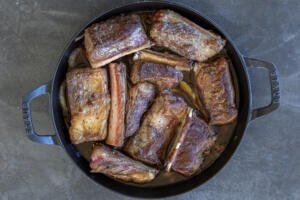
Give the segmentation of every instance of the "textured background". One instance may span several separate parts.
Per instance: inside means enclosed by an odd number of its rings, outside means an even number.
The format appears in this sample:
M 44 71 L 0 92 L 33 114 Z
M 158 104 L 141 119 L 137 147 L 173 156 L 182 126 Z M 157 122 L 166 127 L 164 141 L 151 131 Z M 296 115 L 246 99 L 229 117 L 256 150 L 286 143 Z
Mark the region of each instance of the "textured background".
M 74 33 L 90 19 L 99 13 L 115 6 L 127 3 L 132 1 L 103 0 L 87 1 L 59 0 L 47 1 L 10 1 L 0 0 L 0 154 L 0 199 L 57 199 L 131 199 L 115 193 L 92 182 L 76 167 L 60 147 L 37 144 L 30 141 L 26 138 L 22 120 L 21 107 L 21 96 L 26 92 L 51 79 L 52 73 L 59 57 L 66 43 Z M 229 163 L 214 177 L 204 185 L 188 193 L 174 197 L 175 199 L 300 199 L 300 155 L 299 151 L 300 143 L 300 40 L 300 5 L 298 0 L 254 0 L 250 1 L 246 0 L 199 1 L 189 0 L 180 3 L 194 8 L 205 14 L 219 24 L 230 36 L 244 55 L 270 61 L 277 65 L 280 73 L 280 79 L 282 99 L 280 109 L 273 113 L 251 123 L 238 149 Z M 267 104 L 270 99 L 265 70 L 255 70 L 250 73 L 253 78 L 254 104 L 258 106 Z M 33 103 L 34 122 L 40 132 L 47 132 L 52 131 L 47 110 L 47 98 L 43 98 Z

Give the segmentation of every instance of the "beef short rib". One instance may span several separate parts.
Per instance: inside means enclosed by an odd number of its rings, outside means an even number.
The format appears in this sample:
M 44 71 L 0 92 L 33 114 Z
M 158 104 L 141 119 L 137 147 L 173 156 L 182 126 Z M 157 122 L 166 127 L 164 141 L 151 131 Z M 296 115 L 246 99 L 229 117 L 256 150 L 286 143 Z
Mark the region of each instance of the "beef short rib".
M 159 10 L 153 15 L 152 19 L 153 23 L 150 32 L 150 37 L 154 40 L 157 45 L 165 47 L 189 59 L 195 60 L 201 62 L 215 55 L 222 50 L 225 44 L 225 40 L 224 40 L 219 36 L 214 33 L 203 28 L 171 10 Z
M 131 81 L 135 84 L 141 82 L 149 82 L 154 84 L 161 90 L 167 89 L 172 87 L 178 84 L 183 78 L 183 74 L 178 70 L 171 66 L 151 62 L 137 61 L 133 64 L 131 71 Z
M 168 172 L 171 169 L 181 174 L 186 176 L 190 176 L 197 172 L 201 165 L 204 159 L 204 157 L 210 149 L 214 143 L 216 138 L 214 133 L 206 123 L 206 122 L 199 118 L 198 118 L 191 110 L 181 125 L 178 130 L 175 141 L 170 149 L 166 163 L 166 168 Z
M 138 183 L 144 183 L 152 181 L 158 173 L 159 171 L 156 169 L 145 165 L 128 157 L 116 150 L 114 150 L 109 147 L 102 144 L 97 144 L 94 148 L 91 157 L 90 161 L 91 173 L 102 173 L 108 176 L 119 180 Z
M 130 88 L 126 108 L 126 137 L 132 136 L 138 129 L 139 128 L 141 119 L 143 115 L 147 110 L 151 104 L 155 96 L 155 86 L 150 83 L 139 83 Z
M 160 94 L 155 100 L 149 111 L 146 113 L 145 117 L 142 122 L 141 126 L 137 133 L 130 138 L 125 145 L 124 150 L 133 158 L 155 166 L 162 167 L 164 161 L 167 148 L 170 141 L 174 134 L 175 130 L 181 119 L 185 114 L 187 109 L 187 105 L 182 98 L 175 96 L 168 92 L 165 92 Z
M 67 73 L 66 77 L 67 93 L 67 97 L 69 108 L 71 115 L 71 125 L 69 129 L 70 137 L 72 143 L 77 144 L 88 141 L 97 141 L 104 140 L 107 135 L 107 124 L 110 107 L 110 95 L 108 91 L 107 74 L 106 69 L 100 69 L 83 68 L 79 69 L 75 69 Z
M 150 42 L 143 28 L 141 20 L 139 16 L 135 14 L 127 14 L 129 15 L 124 15 L 113 17 L 107 20 L 94 24 L 86 29 L 84 35 L 84 42 L 88 60 L 93 68 L 101 67 L 119 58 L 124 56 L 138 51 L 147 48 L 151 46 Z
M 206 110 L 209 115 L 210 120 L 210 124 L 215 125 L 220 125 L 229 123 L 236 119 L 238 112 L 235 103 L 235 92 L 233 87 L 230 73 L 229 68 L 229 62 L 224 58 L 222 57 L 206 63 L 195 63 L 194 73 L 195 85 L 199 99 L 203 103 Z

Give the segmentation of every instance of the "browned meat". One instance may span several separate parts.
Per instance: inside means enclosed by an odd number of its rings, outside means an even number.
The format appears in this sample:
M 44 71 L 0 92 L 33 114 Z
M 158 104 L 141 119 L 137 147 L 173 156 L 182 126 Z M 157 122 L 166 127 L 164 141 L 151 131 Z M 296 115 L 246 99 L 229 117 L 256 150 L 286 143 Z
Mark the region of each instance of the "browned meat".
M 226 59 L 222 57 L 208 63 L 195 63 L 194 73 L 196 85 L 197 92 L 200 99 L 203 103 L 206 109 L 209 114 L 210 120 L 210 124 L 217 125 L 225 124 L 233 121 L 237 116 L 237 111 L 235 103 L 235 94 L 231 78 L 229 69 L 229 65 Z
M 186 112 L 187 106 L 183 99 L 179 97 L 175 96 L 168 92 L 164 92 L 157 97 L 154 102 L 150 109 L 143 120 L 140 128 L 136 134 L 131 137 L 125 145 L 124 150 L 131 156 L 136 159 L 155 166 L 161 167 L 164 161 L 167 148 L 170 141 L 173 136 L 175 129 L 179 122 Z
M 205 122 L 196 116 L 191 109 L 188 115 L 182 123 L 177 133 L 175 141 L 171 148 L 169 152 L 167 161 L 165 166 L 168 172 L 171 168 L 175 171 L 186 176 L 190 176 L 197 172 L 201 165 L 204 159 L 204 157 L 208 152 L 214 143 L 216 138 L 214 133 Z
M 106 69 L 99 69 L 84 68 L 80 69 L 75 69 L 67 73 L 66 77 L 67 91 L 67 95 L 70 113 L 71 113 L 71 125 L 69 129 L 70 137 L 72 143 L 76 144 L 88 141 L 92 141 L 105 140 L 107 133 L 107 121 L 109 113 L 110 107 L 110 96 L 108 92 L 107 79 L 107 73 Z
M 136 61 L 133 66 L 132 68 L 131 75 L 131 81 L 135 84 L 139 82 L 150 82 L 156 85 L 162 90 L 173 87 L 174 86 L 180 82 L 183 78 L 183 74 L 178 70 L 171 66 L 148 62 L 138 61 Z
M 84 42 L 88 59 L 92 67 L 94 68 L 103 66 L 121 57 L 138 51 L 147 48 L 151 46 L 151 45 L 143 28 L 140 17 L 134 14 L 127 15 L 123 15 L 115 17 L 109 19 L 93 25 L 86 29 L 84 35 Z
M 90 164 L 92 174 L 93 173 L 102 173 L 108 176 L 119 180 L 138 183 L 142 183 L 149 182 L 155 178 L 159 171 L 155 169 L 145 165 L 128 157 L 116 150 L 114 150 L 102 144 L 99 144 L 94 147 L 91 157 Z
M 129 96 L 126 107 L 126 137 L 132 136 L 138 129 L 140 125 L 141 118 L 148 108 L 153 100 L 155 96 L 155 86 L 149 83 L 140 83 L 138 84 L 133 86 L 129 91 Z
M 188 60 L 183 57 L 178 56 L 173 54 L 166 53 L 162 53 L 149 50 L 145 50 L 137 52 L 136 52 L 133 58 L 133 60 L 138 60 L 145 61 L 162 64 L 172 66 L 179 70 L 184 71 L 190 71 L 191 68 L 190 63 Z
M 109 119 L 109 131 L 108 135 L 106 139 L 106 143 L 113 146 L 120 147 L 122 146 L 124 141 L 125 135 L 125 117 L 126 95 L 126 68 L 125 64 L 121 63 L 120 64 L 114 63 L 110 63 L 109 66 L 110 79 L 111 91 L 111 109 Z
M 206 30 L 194 23 L 171 10 L 159 10 L 154 14 L 153 19 L 153 23 L 151 28 L 150 33 L 151 38 L 155 41 L 157 45 L 163 46 L 189 59 L 196 60 L 201 62 L 213 56 L 219 52 L 225 45 L 225 41 L 219 36 L 207 30 Z

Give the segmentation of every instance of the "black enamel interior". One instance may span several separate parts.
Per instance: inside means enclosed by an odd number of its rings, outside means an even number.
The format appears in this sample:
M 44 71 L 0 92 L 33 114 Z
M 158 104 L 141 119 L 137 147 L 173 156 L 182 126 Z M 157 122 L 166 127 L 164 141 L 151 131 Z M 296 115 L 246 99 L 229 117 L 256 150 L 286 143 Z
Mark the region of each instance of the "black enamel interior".
M 140 2 L 113 9 L 105 13 L 98 16 L 81 29 L 81 31 L 75 35 L 67 46 L 58 64 L 52 80 L 51 99 L 51 110 L 53 123 L 62 145 L 77 166 L 89 177 L 96 182 L 114 191 L 128 195 L 149 198 L 170 196 L 185 192 L 194 188 L 202 184 L 217 173 L 228 161 L 236 149 L 243 135 L 249 119 L 251 104 L 251 97 L 249 80 L 245 64 L 241 55 L 234 46 L 229 38 L 211 21 L 196 11 L 190 9 L 177 4 L 162 2 Z M 164 186 L 138 187 L 122 183 L 109 178 L 101 174 L 93 174 L 89 173 L 90 169 L 89 164 L 78 151 L 76 147 L 70 143 L 67 126 L 65 124 L 59 101 L 59 87 L 64 79 L 67 71 L 67 62 L 69 55 L 77 45 L 74 39 L 83 34 L 84 29 L 94 23 L 118 14 L 136 11 L 143 11 L 160 9 L 165 8 L 171 9 L 177 12 L 203 27 L 214 31 L 219 34 L 227 40 L 227 52 L 233 64 L 237 79 L 239 94 L 239 112 L 236 127 L 232 138 L 222 155 L 207 169 L 198 175 L 184 181 Z

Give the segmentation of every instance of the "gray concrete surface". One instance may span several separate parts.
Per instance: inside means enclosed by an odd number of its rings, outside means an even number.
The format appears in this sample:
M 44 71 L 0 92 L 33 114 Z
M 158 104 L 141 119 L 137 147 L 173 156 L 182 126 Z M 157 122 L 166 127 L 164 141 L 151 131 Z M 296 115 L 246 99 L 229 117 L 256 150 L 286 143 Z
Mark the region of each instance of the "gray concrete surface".
M 26 138 L 22 120 L 21 107 L 21 97 L 24 93 L 49 80 L 59 57 L 66 43 L 73 34 L 91 18 L 101 12 L 114 6 L 124 4 L 131 1 L 103 0 L 76 1 L 70 0 L 39 1 L 35 0 L 24 1 L 20 0 L 10 1 L 0 0 L 0 7 L 0 161 L 0 199 L 4 200 L 31 199 L 132 199 L 112 192 L 105 188 L 92 182 L 76 167 L 60 147 L 37 144 L 30 141 Z M 222 171 L 204 185 L 190 192 L 169 199 L 285 199 L 295 200 L 300 198 L 300 82 L 300 4 L 298 0 L 254 0 L 250 1 L 242 0 L 202 1 L 191 0 L 178 2 L 196 9 L 213 19 L 228 33 L 244 55 L 270 61 L 277 65 L 280 73 L 280 78 L 282 98 L 280 109 L 271 114 L 256 120 L 250 124 L 238 149 L 231 160 Z M 253 78 L 254 101 L 255 105 L 265 105 L 269 100 L 266 77 L 266 73 L 262 70 L 257 70 L 250 73 Z M 51 132 L 51 124 L 48 114 L 46 97 L 33 103 L 34 122 L 40 132 Z

